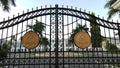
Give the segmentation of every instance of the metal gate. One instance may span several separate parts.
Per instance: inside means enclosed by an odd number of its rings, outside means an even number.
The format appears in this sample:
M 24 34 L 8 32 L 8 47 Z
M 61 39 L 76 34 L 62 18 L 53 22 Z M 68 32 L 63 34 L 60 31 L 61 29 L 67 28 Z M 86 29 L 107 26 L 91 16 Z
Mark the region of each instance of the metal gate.
M 57 6 L 59 5 L 57 5 L 48 7 L 47 6 L 39 8 L 36 8 L 36 10 L 32 9 L 32 11 L 27 10 L 27 12 L 23 10 L 23 13 L 18 13 L 18 15 L 13 15 L 12 19 L 9 16 L 7 20 L 4 19 L 0 24 L 0 67 L 5 68 L 91 68 L 119 68 L 120 66 L 120 49 L 119 51 L 120 45 L 120 41 L 119 28 L 120 24 L 118 23 L 110 22 L 106 20 L 102 19 L 91 14 L 90 12 L 88 13 L 79 9 L 67 6 L 66 9 L 64 6 L 60 7 Z M 76 29 L 77 25 L 81 25 L 80 26 L 88 29 L 87 33 L 92 37 L 93 35 L 91 29 L 91 24 L 97 25 L 99 28 L 100 37 L 103 39 L 100 42 L 97 38 L 97 36 L 95 36 L 96 42 L 98 42 L 98 44 L 93 47 L 93 43 L 90 44 L 89 47 L 83 49 L 78 47 L 73 43 L 74 44 L 69 44 L 69 39 L 74 32 L 74 29 Z M 23 46 L 21 39 L 25 34 L 26 33 L 30 31 L 33 31 L 33 29 L 29 28 L 28 25 L 31 26 L 36 24 L 36 21 L 41 23 L 44 24 L 45 28 L 42 32 L 42 36 L 48 39 L 49 44 L 43 44 L 42 40 L 37 47 L 33 49 L 28 49 Z M 96 21 L 91 22 L 91 18 L 95 20 Z M 101 44 L 101 46 L 97 46 L 97 45 Z M 92 40 L 91 38 L 91 42 L 93 42 Z M 98 28 L 93 28 L 96 29 Z

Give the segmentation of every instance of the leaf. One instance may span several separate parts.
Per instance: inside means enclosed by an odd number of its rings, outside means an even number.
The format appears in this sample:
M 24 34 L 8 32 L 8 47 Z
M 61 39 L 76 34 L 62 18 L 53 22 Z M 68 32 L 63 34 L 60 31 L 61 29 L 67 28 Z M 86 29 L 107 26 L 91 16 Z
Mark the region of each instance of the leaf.
M 16 6 L 15 1 L 16 0 L 0 0 L 1 7 L 3 8 L 3 11 L 5 11 L 9 12 L 10 8 L 10 5 L 15 6 Z
M 107 0 L 109 1 L 105 4 L 104 8 L 111 8 L 112 4 L 116 2 L 118 0 Z
M 108 20 L 117 13 L 120 11 L 116 9 L 114 9 L 113 8 L 108 11 L 108 16 L 107 20 Z

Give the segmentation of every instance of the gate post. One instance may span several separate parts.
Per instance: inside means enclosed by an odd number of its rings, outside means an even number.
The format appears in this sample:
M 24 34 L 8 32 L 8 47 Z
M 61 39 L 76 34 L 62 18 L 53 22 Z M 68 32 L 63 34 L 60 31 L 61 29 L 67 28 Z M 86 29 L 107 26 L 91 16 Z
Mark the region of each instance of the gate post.
M 56 8 L 55 11 L 55 68 L 59 68 L 59 67 L 58 64 L 59 66 L 58 61 L 58 44 L 59 46 L 58 41 L 58 5 L 56 3 L 55 8 Z

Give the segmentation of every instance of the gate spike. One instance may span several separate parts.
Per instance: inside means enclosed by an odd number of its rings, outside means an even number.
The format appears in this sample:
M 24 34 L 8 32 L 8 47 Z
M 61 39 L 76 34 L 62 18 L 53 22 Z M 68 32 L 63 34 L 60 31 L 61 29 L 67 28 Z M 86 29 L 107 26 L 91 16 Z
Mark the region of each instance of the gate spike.
M 42 5 L 41 8 L 42 10 Z
M 97 15 L 98 18 L 100 18 L 100 15 Z
M 119 23 L 119 20 L 117 20 L 117 23 Z
M 3 21 L 5 21 L 5 18 L 3 18 Z
M 85 14 L 86 12 L 86 10 L 84 9 Z
M 113 22 L 113 19 L 110 20 Z
M 35 8 L 32 8 L 32 12 L 34 9 Z
M 92 12 L 88 11 L 89 14 Z
M 62 9 L 64 6 L 65 5 L 62 5 Z
M 13 19 L 14 17 L 16 15 L 13 15 Z
M 52 6 L 53 5 L 50 5 L 50 9 Z
M 24 10 L 23 13 L 24 15 Z
M 79 10 L 81 11 L 81 7 Z
M 68 9 L 68 4 L 67 7 Z
M 9 15 L 8 17 L 8 21 L 10 19 Z
M 73 9 L 73 6 L 71 6 L 71 9 Z
M 27 12 L 29 12 L 29 9 L 27 9 Z
M 119 19 L 116 19 L 116 23 L 117 21 Z
M 45 5 L 45 8 L 47 8 L 47 5 Z
M 103 15 L 102 19 L 105 20 Z
M 119 22 L 118 18 L 116 21 L 117 22 Z
M 77 7 L 75 7 L 75 10 L 77 10 Z
M 18 15 L 19 17 L 19 12 Z
M 36 10 L 38 10 L 38 7 L 36 7 Z

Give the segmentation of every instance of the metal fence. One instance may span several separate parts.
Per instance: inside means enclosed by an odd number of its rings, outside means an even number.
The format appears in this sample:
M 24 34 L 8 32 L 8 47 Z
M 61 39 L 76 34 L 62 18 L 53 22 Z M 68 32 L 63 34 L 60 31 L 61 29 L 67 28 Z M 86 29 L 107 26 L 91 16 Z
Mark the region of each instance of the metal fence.
M 119 51 L 120 45 L 120 41 L 119 28 L 120 24 L 117 22 L 118 23 L 108 21 L 95 16 L 90 13 L 91 12 L 88 13 L 79 9 L 71 7 L 66 6 L 68 7 L 61 6 L 63 7 L 58 7 L 58 4 L 54 6 L 47 7 L 47 6 L 39 8 L 33 9 L 31 10 L 33 11 L 23 11 L 22 15 L 19 12 L 17 16 L 12 15 L 14 16 L 12 18 L 8 17 L 8 19 L 1 22 L 0 23 L 0 47 L 8 45 L 3 49 L 3 52 L 1 48 L 0 52 L 0 67 L 3 68 L 51 68 L 99 68 L 119 68 L 120 66 L 120 49 Z M 82 25 L 86 25 L 88 29 L 87 33 L 91 36 L 92 36 L 91 29 L 91 24 L 94 24 L 100 27 L 100 34 L 102 38 L 101 45 L 101 47 L 93 47 L 93 46 L 92 42 L 88 47 L 83 49 L 78 47 L 74 44 L 72 45 L 68 44 L 69 38 L 78 24 Z M 21 37 L 27 32 L 32 31 L 34 31 L 27 26 L 28 25 L 32 25 L 36 24 L 36 20 L 43 23 L 45 26 L 45 30 L 41 33 L 44 37 L 48 38 L 49 42 L 49 43 L 46 47 L 40 43 L 39 44 L 36 48 L 32 49 L 28 49 L 22 46 Z M 9 41 L 13 41 L 9 51 L 4 51 L 11 44 L 8 44 Z M 94 18 L 95 22 L 91 22 L 91 21 L 90 17 Z M 11 38 L 14 38 L 15 40 L 11 40 Z M 96 40 L 98 40 L 96 36 Z

